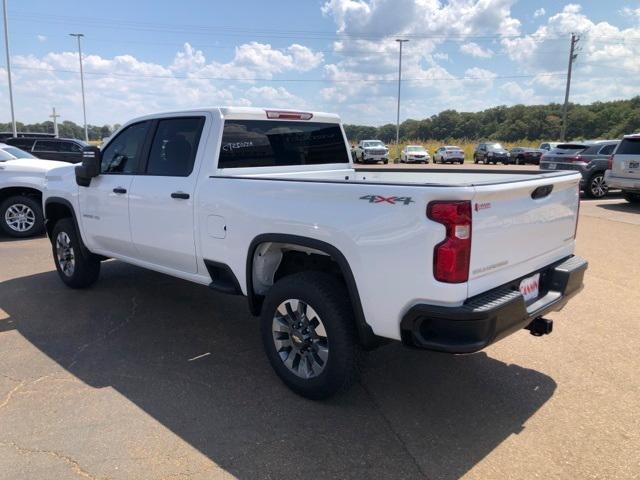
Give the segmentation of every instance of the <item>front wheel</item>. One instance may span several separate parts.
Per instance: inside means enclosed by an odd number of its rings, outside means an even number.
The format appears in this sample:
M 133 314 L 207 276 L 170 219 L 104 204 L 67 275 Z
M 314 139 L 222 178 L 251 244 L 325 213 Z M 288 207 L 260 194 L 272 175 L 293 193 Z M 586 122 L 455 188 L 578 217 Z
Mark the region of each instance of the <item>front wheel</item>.
M 327 398 L 337 392 L 346 390 L 355 382 L 357 375 L 357 361 L 359 350 L 354 326 L 353 311 L 344 287 L 340 288 L 340 282 L 332 276 L 319 272 L 303 272 L 284 277 L 273 285 L 267 294 L 261 314 L 261 332 L 265 352 L 275 372 L 288 387 L 299 395 L 315 400 Z
M 53 255 L 57 271 L 62 281 L 68 286 L 72 288 L 85 288 L 96 282 L 99 276 L 100 270 L 100 262 L 99 258 L 87 250 L 82 243 L 79 235 L 71 218 L 63 218 L 56 223 L 52 231 L 51 238 Z
M 35 235 L 42 232 L 44 223 L 42 209 L 40 203 L 33 198 L 26 196 L 18 195 L 5 199 L 0 206 L 0 226 L 3 231 L 10 236 L 17 238 L 23 238 Z
M 587 185 L 585 189 L 585 194 L 588 198 L 597 199 L 602 198 L 606 196 L 608 192 L 608 187 L 604 179 L 604 172 L 597 172 L 591 176 L 587 182 Z

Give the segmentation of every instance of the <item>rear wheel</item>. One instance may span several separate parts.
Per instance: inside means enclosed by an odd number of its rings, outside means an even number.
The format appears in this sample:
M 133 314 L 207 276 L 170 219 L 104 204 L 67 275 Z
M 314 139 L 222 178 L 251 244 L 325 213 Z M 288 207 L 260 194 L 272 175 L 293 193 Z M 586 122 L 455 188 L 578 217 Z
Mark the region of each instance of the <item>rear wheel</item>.
M 100 261 L 98 257 L 87 250 L 82 243 L 71 218 L 63 218 L 56 223 L 51 233 L 52 249 L 56 268 L 61 279 L 66 285 L 72 288 L 84 288 L 90 286 L 98 279 L 100 271 Z
M 608 187 L 605 181 L 604 176 L 604 172 L 596 172 L 589 177 L 585 190 L 585 195 L 589 198 L 597 199 L 598 198 L 602 198 L 606 196 L 608 192 Z
M 274 284 L 267 294 L 261 314 L 261 329 L 263 344 L 268 358 L 277 375 L 291 389 L 298 394 L 311 399 L 322 399 L 349 388 L 356 379 L 359 348 L 356 339 L 352 309 L 344 288 L 339 288 L 339 283 L 335 278 L 321 272 L 302 272 L 285 277 Z
M 40 203 L 33 198 L 26 196 L 18 195 L 5 199 L 0 206 L 0 226 L 3 231 L 10 236 L 18 238 L 23 238 L 35 235 L 42 232 L 44 223 L 42 209 Z
M 636 193 L 625 191 L 623 191 L 623 196 L 625 200 L 632 204 L 640 204 L 640 193 Z

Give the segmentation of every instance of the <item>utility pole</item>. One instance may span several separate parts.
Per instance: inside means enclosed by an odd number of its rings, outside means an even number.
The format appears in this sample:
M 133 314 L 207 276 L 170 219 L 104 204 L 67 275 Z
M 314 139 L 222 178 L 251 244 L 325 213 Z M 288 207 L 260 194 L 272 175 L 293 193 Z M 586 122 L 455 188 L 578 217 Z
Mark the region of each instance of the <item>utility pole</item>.
M 572 33 L 571 38 L 570 51 L 569 56 L 567 78 L 566 85 L 565 96 L 562 115 L 562 122 L 560 139 L 561 143 L 565 141 L 566 130 L 567 120 L 567 114 L 571 80 L 572 74 L 572 67 L 573 63 L 577 57 L 577 53 L 575 53 L 576 48 L 575 48 L 580 39 L 580 37 L 574 33 Z
M 6 57 L 9 93 L 10 105 L 12 124 L 12 128 L 13 138 L 17 137 L 17 127 L 15 118 L 13 97 L 11 68 L 10 51 L 9 44 L 8 21 L 7 4 L 7 0 L 3 0 L 4 29 L 5 43 Z
M 393 161 L 396 163 L 400 157 L 399 134 L 400 105 L 401 95 L 401 85 L 402 63 L 402 57 L 403 43 L 408 42 L 408 39 L 395 39 L 399 44 L 399 64 L 398 83 L 397 106 L 397 112 L 396 135 L 396 139 L 397 159 Z
M 85 141 L 88 142 L 88 133 L 86 115 L 85 92 L 84 87 L 83 66 L 81 46 L 81 39 L 85 35 L 81 33 L 71 33 L 70 36 L 77 38 L 80 69 L 81 89 L 82 93 L 82 97 L 83 113 L 84 123 Z
M 57 118 L 60 117 L 60 114 L 56 114 L 56 110 L 54 106 L 53 109 L 52 113 L 49 117 L 53 119 L 54 135 L 57 139 L 59 135 L 58 128 Z

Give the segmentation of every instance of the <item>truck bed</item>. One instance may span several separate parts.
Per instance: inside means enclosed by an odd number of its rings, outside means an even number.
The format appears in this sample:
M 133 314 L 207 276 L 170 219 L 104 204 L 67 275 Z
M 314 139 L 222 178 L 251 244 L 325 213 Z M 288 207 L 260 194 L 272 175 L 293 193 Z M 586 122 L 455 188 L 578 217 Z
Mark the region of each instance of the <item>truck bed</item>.
M 401 185 L 414 186 L 422 185 L 427 186 L 435 186 L 468 187 L 519 182 L 536 179 L 556 178 L 571 175 L 576 172 L 566 171 L 512 170 L 444 169 L 431 170 L 383 169 L 359 169 L 315 170 L 277 173 L 273 171 L 262 173 L 236 174 L 232 177 L 267 179 L 287 181 L 298 181 L 367 184 Z

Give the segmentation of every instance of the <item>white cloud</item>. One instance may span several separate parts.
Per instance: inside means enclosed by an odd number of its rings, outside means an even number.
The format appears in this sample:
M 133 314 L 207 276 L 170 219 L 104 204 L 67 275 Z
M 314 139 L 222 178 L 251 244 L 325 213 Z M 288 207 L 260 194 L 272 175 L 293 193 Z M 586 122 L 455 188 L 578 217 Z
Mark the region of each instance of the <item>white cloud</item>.
M 87 113 L 89 123 L 95 124 L 123 122 L 137 115 L 158 111 L 219 104 L 279 106 L 304 106 L 305 102 L 281 86 L 252 87 L 244 91 L 237 81 L 216 80 L 220 78 L 240 78 L 251 84 L 255 78 L 272 78 L 277 74 L 285 72 L 301 72 L 313 69 L 322 61 L 322 55 L 296 43 L 284 49 L 275 49 L 268 45 L 253 42 L 238 46 L 230 62 L 208 62 L 203 53 L 186 43 L 169 65 L 141 61 L 133 55 L 120 55 L 110 58 L 90 54 L 83 57 L 87 98 Z M 81 98 L 78 77 L 78 58 L 76 52 L 51 52 L 41 57 L 16 55 L 12 58 L 16 96 L 17 116 L 22 121 L 41 121 L 51 106 L 56 105 L 63 118 L 79 122 L 81 118 Z M 0 96 L 0 109 L 8 109 L 6 96 Z
M 36 38 L 37 38 L 38 41 L 42 43 L 47 41 L 47 37 L 44 35 L 38 34 Z
M 465 43 L 460 46 L 460 51 L 468 55 L 478 58 L 490 58 L 495 54 L 492 50 L 488 48 L 484 48 L 474 42 L 468 42 L 470 43 Z
M 546 15 L 546 11 L 543 7 L 536 9 L 533 16 L 536 18 L 541 17 Z

